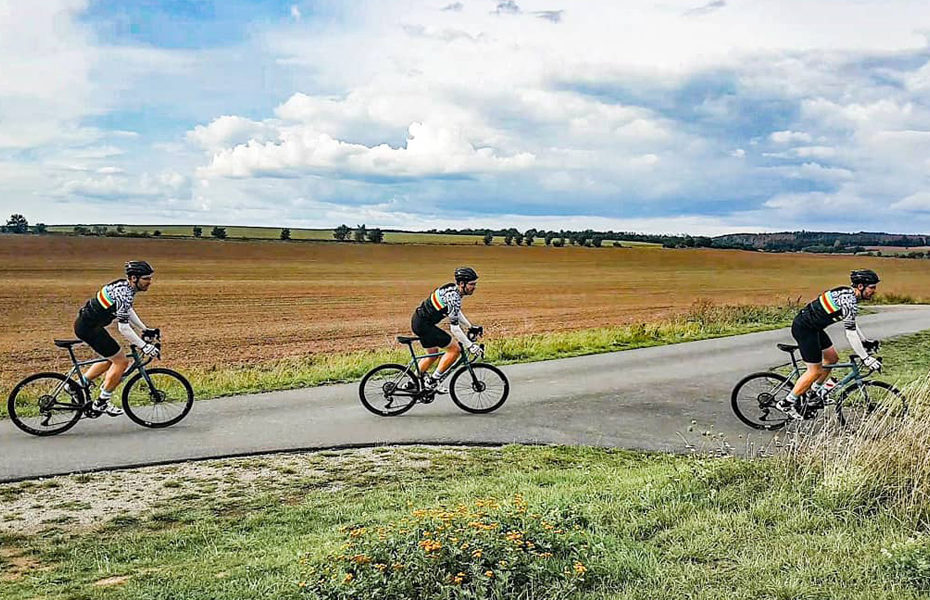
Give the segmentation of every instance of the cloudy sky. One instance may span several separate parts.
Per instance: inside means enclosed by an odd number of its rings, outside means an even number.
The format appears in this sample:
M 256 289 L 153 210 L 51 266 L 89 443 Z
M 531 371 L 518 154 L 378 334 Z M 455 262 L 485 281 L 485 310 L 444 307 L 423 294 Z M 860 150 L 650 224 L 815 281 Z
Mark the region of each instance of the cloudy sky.
M 573 0 L 356 0 L 41 0 L 0 0 L 0 216 L 22 211 L 31 222 L 224 223 L 299 227 L 363 224 L 414 229 L 451 226 L 582 227 L 659 232 L 705 233 L 798 229 L 930 233 L 930 11 L 925 0 Z

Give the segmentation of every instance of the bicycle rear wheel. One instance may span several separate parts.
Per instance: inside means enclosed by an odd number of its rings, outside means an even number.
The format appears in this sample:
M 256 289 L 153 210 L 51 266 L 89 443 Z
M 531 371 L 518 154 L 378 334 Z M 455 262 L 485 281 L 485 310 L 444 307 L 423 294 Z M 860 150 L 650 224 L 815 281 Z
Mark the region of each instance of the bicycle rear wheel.
M 844 389 L 837 403 L 836 413 L 841 425 L 856 430 L 867 428 L 877 433 L 897 425 L 907 414 L 907 402 L 902 392 L 890 384 L 880 381 L 867 380 L 852 384 Z
M 122 395 L 123 406 L 128 418 L 142 426 L 152 428 L 163 428 L 179 423 L 189 412 L 193 406 L 194 395 L 191 385 L 182 375 L 169 369 L 161 368 L 146 369 L 147 381 L 141 372 L 133 376 L 125 386 Z
M 13 423 L 24 432 L 38 436 L 48 436 L 61 433 L 73 427 L 80 418 L 85 396 L 84 391 L 75 381 L 61 374 L 48 372 L 36 374 L 28 377 L 16 385 L 10 394 L 7 404 L 8 412 Z
M 733 390 L 731 397 L 731 407 L 736 416 L 745 424 L 756 429 L 765 430 L 776 430 L 784 427 L 788 420 L 787 416 L 775 407 L 777 401 L 791 391 L 793 384 L 785 376 L 770 372 L 762 372 L 748 375 L 737 383 Z
M 380 416 L 397 416 L 406 412 L 413 407 L 420 391 L 420 383 L 408 367 L 397 364 L 386 364 L 375 368 L 364 376 L 359 386 L 359 398 L 364 407 L 371 412 Z
M 467 412 L 477 414 L 489 413 L 497 409 L 504 404 L 509 394 L 509 381 L 502 371 L 492 365 L 483 363 L 472 363 L 461 368 L 453 375 L 449 385 L 450 394 L 453 401 L 458 407 Z

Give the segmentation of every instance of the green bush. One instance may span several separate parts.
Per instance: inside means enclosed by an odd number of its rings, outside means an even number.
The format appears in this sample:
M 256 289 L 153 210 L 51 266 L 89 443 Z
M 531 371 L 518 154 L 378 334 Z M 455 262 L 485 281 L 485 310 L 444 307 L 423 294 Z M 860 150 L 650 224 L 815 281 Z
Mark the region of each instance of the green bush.
M 896 582 L 900 582 L 922 591 L 930 591 L 930 536 L 919 533 L 903 542 L 895 543 L 889 548 L 882 548 L 883 566 L 889 578 Z
M 385 526 L 357 526 L 343 528 L 346 539 L 339 552 L 314 565 L 308 565 L 307 579 L 297 584 L 310 597 L 328 599 L 408 599 L 413 600 L 466 598 L 495 599 L 527 597 L 561 598 L 588 587 L 595 577 L 589 571 L 591 550 L 588 534 L 576 519 L 556 510 L 531 511 L 521 496 L 516 495 L 510 501 L 500 502 L 493 498 L 475 500 L 473 504 L 413 510 L 409 516 Z

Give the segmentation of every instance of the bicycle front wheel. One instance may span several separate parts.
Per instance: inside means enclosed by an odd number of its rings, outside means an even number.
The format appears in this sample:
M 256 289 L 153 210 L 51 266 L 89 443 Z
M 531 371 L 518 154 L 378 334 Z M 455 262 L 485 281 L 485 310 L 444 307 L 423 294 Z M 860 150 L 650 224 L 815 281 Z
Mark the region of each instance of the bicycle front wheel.
M 419 380 L 408 367 L 397 364 L 386 364 L 375 368 L 364 376 L 359 387 L 359 393 L 360 401 L 367 410 L 379 416 L 395 416 L 405 413 L 413 407 L 420 390 Z
M 59 373 L 39 373 L 26 378 L 15 386 L 8 398 L 7 408 L 10 418 L 17 427 L 27 433 L 38 436 L 48 436 L 61 433 L 73 427 L 81 417 L 81 411 L 84 400 L 84 391 L 75 381 Z
M 907 404 L 903 393 L 893 386 L 885 382 L 868 380 L 852 384 L 844 390 L 837 403 L 836 413 L 841 425 L 857 430 L 865 426 L 878 432 L 889 426 L 893 426 L 907 415 Z
M 777 401 L 791 391 L 793 384 L 788 378 L 779 374 L 770 372 L 764 372 L 748 375 L 737 383 L 731 395 L 731 407 L 736 416 L 745 424 L 756 429 L 765 430 L 776 430 L 785 426 L 788 417 L 774 406 Z
M 191 410 L 194 399 L 194 394 L 191 386 L 187 379 L 177 372 L 163 368 L 145 369 L 148 380 L 139 372 L 128 381 L 124 388 L 122 396 L 124 410 L 130 419 L 141 426 L 152 428 L 164 428 L 175 424 L 182 420 Z
M 480 414 L 492 412 L 504 404 L 509 394 L 509 381 L 502 371 L 492 365 L 484 363 L 472 363 L 459 369 L 453 376 L 449 385 L 450 394 L 453 401 L 460 409 L 470 413 Z

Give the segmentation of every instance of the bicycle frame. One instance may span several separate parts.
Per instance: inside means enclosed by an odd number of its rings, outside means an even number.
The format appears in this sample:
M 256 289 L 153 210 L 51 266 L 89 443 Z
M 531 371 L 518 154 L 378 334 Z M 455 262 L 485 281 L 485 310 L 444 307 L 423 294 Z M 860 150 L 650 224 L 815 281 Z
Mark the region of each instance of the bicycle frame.
M 826 400 L 839 390 L 845 389 L 855 382 L 860 382 L 865 380 L 868 375 L 863 375 L 860 366 L 856 361 L 857 357 L 852 355 L 849 362 L 843 363 L 837 363 L 826 365 L 822 365 L 824 369 L 830 370 L 837 369 L 846 368 L 850 369 L 850 373 L 838 381 L 835 386 L 823 395 L 824 404 L 829 404 Z M 790 352 L 790 356 L 793 369 L 787 377 L 784 386 L 791 384 L 792 388 L 802 371 L 794 352 Z
M 446 354 L 446 352 L 431 353 L 423 355 L 416 355 L 413 349 L 413 343 L 407 343 L 409 352 L 410 350 L 411 361 L 408 367 L 415 371 L 420 379 L 424 378 L 425 373 L 419 369 L 419 361 L 425 358 L 440 357 Z M 464 363 L 468 366 L 471 362 L 468 357 L 468 353 L 461 342 L 458 342 L 460 350 L 460 355 L 457 361 L 448 368 L 443 378 Z
M 91 382 L 85 378 L 81 367 L 107 362 L 108 360 L 100 357 L 84 361 L 79 361 L 75 355 L 73 347 L 69 346 L 67 349 L 73 366 L 66 375 L 68 380 L 73 380 L 74 376 L 76 375 L 81 387 L 85 392 L 85 403 L 91 400 L 87 395 L 87 391 Z M 127 358 L 132 358 L 131 364 L 121 376 L 120 384 L 137 369 L 149 385 L 151 385 L 151 381 L 144 367 L 151 362 L 153 358 L 142 359 L 139 355 L 136 346 L 130 346 L 130 352 L 126 354 Z M 63 381 L 56 388 L 54 392 L 56 396 L 67 383 Z

